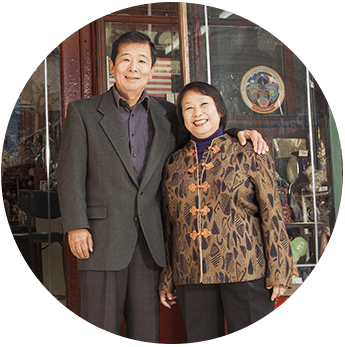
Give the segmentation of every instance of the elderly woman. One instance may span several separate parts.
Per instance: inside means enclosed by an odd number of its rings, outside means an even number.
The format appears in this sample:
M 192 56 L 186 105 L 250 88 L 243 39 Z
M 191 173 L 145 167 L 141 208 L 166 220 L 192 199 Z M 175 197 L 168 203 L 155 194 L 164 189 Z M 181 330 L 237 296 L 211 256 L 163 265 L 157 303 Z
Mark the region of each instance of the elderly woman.
M 185 86 L 179 95 L 177 102 L 178 115 L 191 135 L 191 139 L 184 148 L 172 154 L 167 160 L 162 181 L 162 198 L 166 221 L 166 243 L 168 267 L 161 271 L 159 290 L 162 304 L 170 308 L 175 302 L 175 288 L 187 330 L 188 342 L 204 341 L 224 335 L 224 314 L 229 334 L 260 320 L 274 309 L 274 300 L 285 292 L 291 282 L 292 272 L 292 255 L 282 213 L 275 177 L 274 163 L 269 155 L 259 155 L 254 153 L 251 143 L 243 147 L 233 138 L 223 133 L 227 120 L 227 111 L 222 97 L 216 88 L 203 82 L 194 82 Z

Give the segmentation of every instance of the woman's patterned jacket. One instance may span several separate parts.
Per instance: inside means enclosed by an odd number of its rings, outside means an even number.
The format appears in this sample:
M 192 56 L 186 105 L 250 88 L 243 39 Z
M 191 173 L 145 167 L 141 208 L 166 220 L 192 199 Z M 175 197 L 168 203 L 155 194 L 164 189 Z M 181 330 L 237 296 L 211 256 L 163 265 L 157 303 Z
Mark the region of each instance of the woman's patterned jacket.
M 223 135 L 212 141 L 211 146 L 204 152 L 200 164 L 198 161 L 195 142 L 191 141 L 182 149 L 172 154 L 167 160 L 162 181 L 162 197 L 166 228 L 166 244 L 168 267 L 162 270 L 158 289 L 173 293 L 175 285 L 207 283 L 227 283 L 253 280 L 266 277 L 266 286 L 290 286 L 293 268 L 291 249 L 282 214 L 282 209 L 278 193 L 274 164 L 270 155 L 256 155 L 250 142 L 242 147 L 237 140 L 227 135 Z

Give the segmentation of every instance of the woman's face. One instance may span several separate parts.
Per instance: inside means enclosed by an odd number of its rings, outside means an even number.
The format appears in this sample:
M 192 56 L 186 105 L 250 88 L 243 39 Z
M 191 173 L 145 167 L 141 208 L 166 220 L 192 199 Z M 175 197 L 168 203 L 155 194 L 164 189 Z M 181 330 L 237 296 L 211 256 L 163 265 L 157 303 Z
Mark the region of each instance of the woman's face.
M 215 133 L 219 127 L 220 123 L 220 115 L 219 115 L 214 101 L 212 97 L 207 96 L 194 91 L 188 91 L 184 96 L 182 100 L 182 110 L 184 121 L 185 126 L 191 134 L 198 138 L 203 139 L 207 138 Z

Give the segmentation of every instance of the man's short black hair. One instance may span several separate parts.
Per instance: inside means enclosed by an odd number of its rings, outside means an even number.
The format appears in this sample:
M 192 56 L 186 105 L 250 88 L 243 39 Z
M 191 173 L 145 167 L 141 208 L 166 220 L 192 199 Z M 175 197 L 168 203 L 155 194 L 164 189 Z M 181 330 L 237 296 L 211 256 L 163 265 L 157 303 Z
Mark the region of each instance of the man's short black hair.
M 204 82 L 196 81 L 197 82 L 192 82 L 184 86 L 184 87 L 179 94 L 177 100 L 177 114 L 180 121 L 184 126 L 184 121 L 182 109 L 182 100 L 186 93 L 190 91 L 193 91 L 210 97 L 214 100 L 217 111 L 220 116 L 220 127 L 225 130 L 227 123 L 227 109 L 223 98 L 218 89 L 213 86 L 209 84 Z
M 146 34 L 136 31 L 131 31 L 123 34 L 113 42 L 112 48 L 111 59 L 114 64 L 119 51 L 119 47 L 123 44 L 130 43 L 145 43 L 147 42 L 150 46 L 151 51 L 152 67 L 153 67 L 156 61 L 157 55 L 156 49 L 154 44 L 152 43 L 150 38 Z

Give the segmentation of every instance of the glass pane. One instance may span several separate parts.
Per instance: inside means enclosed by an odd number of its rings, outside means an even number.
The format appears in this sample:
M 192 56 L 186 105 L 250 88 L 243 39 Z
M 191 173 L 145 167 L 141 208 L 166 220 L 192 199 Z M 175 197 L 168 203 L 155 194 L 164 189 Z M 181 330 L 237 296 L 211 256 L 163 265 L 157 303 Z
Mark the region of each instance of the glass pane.
M 153 96 L 164 98 L 169 101 L 175 102 L 178 93 L 181 88 L 180 67 L 179 42 L 178 27 L 174 25 L 156 24 L 138 24 L 106 22 L 106 31 L 107 79 L 107 86 L 108 90 L 116 81 L 111 75 L 109 69 L 109 63 L 111 55 L 112 44 L 119 36 L 128 31 L 135 30 L 142 32 L 149 36 L 155 44 L 157 51 L 157 58 L 154 76 L 148 83 L 146 89 L 149 94 Z
M 335 223 L 335 217 L 331 159 L 330 126 L 330 116 L 327 102 L 321 90 L 302 62 L 279 40 L 259 26 L 229 12 L 199 5 L 188 5 L 189 45 L 190 53 L 191 81 L 200 80 L 211 83 L 221 91 L 228 110 L 228 127 L 249 128 L 255 129 L 262 133 L 269 145 L 276 163 L 276 173 L 285 221 L 292 246 L 296 253 L 295 261 L 296 273 L 294 283 L 299 284 L 304 281 L 318 261 L 327 244 Z
M 24 258 L 34 273 L 46 287 L 54 294 L 64 296 L 65 291 L 63 278 L 62 243 L 62 237 L 56 189 L 56 172 L 61 130 L 61 106 L 59 49 L 55 49 L 46 59 L 46 74 L 44 61 L 39 65 L 23 89 L 13 110 L 5 136 L 2 157 L 2 185 L 5 208 L 10 227 L 19 248 Z M 47 139 L 47 131 L 46 104 L 48 109 L 49 134 Z M 58 240 L 60 244 L 52 244 Z M 46 101 L 46 91 L 48 96 Z
M 239 26 L 232 24 L 232 22 L 219 20 L 215 25 L 210 19 L 208 29 L 209 34 L 206 36 L 206 29 L 204 17 L 199 20 L 190 21 L 191 40 L 189 42 L 194 43 L 191 48 L 197 59 L 195 65 L 192 61 L 192 80 L 205 79 L 207 67 L 207 60 L 209 55 L 211 70 L 211 82 L 221 91 L 227 106 L 229 112 L 232 116 L 232 121 L 236 121 L 247 122 L 247 118 L 242 117 L 257 115 L 255 111 L 248 107 L 241 96 L 241 82 L 244 75 L 255 66 L 267 66 L 274 70 L 279 76 L 283 76 L 283 60 L 282 44 L 274 37 L 262 29 L 255 26 Z M 280 115 L 284 113 L 285 104 L 281 107 L 275 110 L 274 114 Z M 209 40 L 209 52 L 206 51 L 206 40 Z
M 147 4 L 133 7 L 118 11 L 113 14 L 120 15 L 134 15 L 157 16 L 163 16 L 165 17 L 169 15 L 169 17 L 177 17 L 177 3 L 155 3 L 151 4 Z
M 50 189 L 55 191 L 57 187 L 57 181 L 56 173 L 61 137 L 61 94 L 60 71 L 60 52 L 57 47 L 47 58 L 48 95 L 49 101 L 48 105 L 49 131 L 50 140 L 49 144 L 50 150 Z

